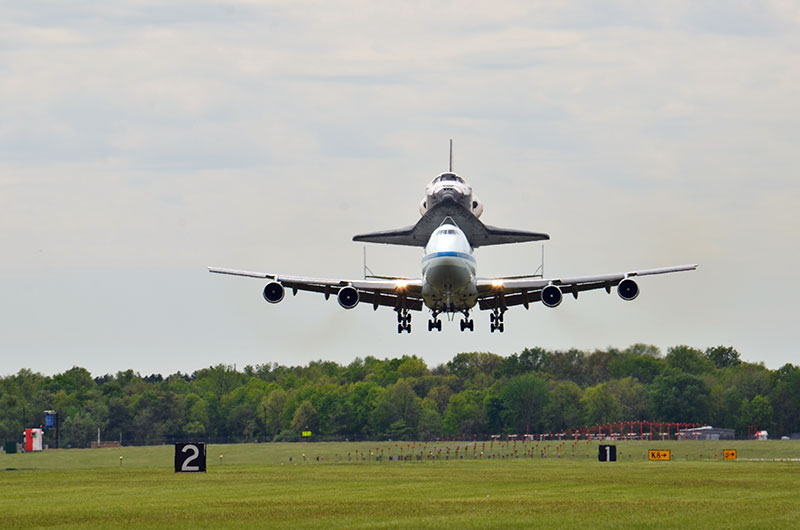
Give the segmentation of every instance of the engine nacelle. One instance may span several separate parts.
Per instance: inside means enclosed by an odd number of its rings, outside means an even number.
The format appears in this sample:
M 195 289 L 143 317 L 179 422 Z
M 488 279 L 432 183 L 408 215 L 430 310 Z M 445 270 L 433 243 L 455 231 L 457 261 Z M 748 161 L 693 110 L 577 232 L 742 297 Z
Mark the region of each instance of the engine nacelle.
M 562 303 L 563 296 L 560 288 L 555 285 L 549 285 L 543 289 L 541 293 L 541 297 L 542 303 L 546 306 L 550 308 L 554 308 L 560 305 L 561 301 Z
M 264 289 L 263 294 L 263 298 L 270 303 L 277 303 L 283 300 L 285 293 L 285 289 L 278 281 L 274 281 L 267 284 Z
M 633 280 L 629 278 L 626 278 L 620 282 L 617 288 L 618 295 L 625 301 L 630 301 L 635 299 L 639 295 L 639 291 L 638 284 Z
M 345 286 L 340 289 L 337 295 L 337 299 L 340 306 L 346 309 L 351 309 L 355 307 L 359 302 L 360 298 L 358 290 L 351 286 Z

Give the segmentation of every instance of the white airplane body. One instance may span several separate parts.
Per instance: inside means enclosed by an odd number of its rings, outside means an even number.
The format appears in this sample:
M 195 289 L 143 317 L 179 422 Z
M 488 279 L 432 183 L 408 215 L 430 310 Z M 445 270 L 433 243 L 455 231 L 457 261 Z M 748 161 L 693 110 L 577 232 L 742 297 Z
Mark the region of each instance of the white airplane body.
M 474 331 L 474 322 L 469 316 L 474 307 L 491 312 L 490 331 L 504 331 L 503 315 L 510 306 L 522 305 L 527 309 L 531 303 L 539 301 L 549 307 L 557 307 L 561 302 L 565 292 L 577 298 L 579 292 L 596 289 L 605 289 L 608 293 L 616 285 L 619 296 L 625 300 L 633 300 L 639 295 L 639 287 L 632 277 L 695 270 L 698 265 L 690 265 L 575 278 L 559 278 L 545 279 L 536 277 L 510 278 L 478 278 L 473 248 L 465 234 L 451 219 L 447 218 L 430 236 L 422 260 L 422 274 L 420 278 L 373 277 L 361 280 L 344 280 L 301 277 L 210 267 L 210 272 L 272 280 L 264 287 L 263 296 L 269 303 L 277 303 L 284 299 L 285 289 L 320 292 L 328 298 L 335 293 L 339 304 L 346 309 L 352 309 L 361 302 L 371 304 L 376 311 L 379 306 L 391 306 L 397 313 L 398 333 L 411 332 L 411 311 L 420 311 L 425 305 L 432 313 L 427 329 L 441 331 L 440 314 L 463 314 L 460 329 Z
M 469 184 L 453 172 L 451 140 L 449 171 L 439 175 L 428 184 L 425 197 L 420 204 L 421 218 L 414 226 L 359 235 L 352 238 L 357 241 L 424 247 L 421 278 L 378 277 L 374 276 L 360 280 L 311 278 L 210 267 L 210 272 L 272 280 L 263 289 L 263 296 L 269 303 L 277 303 L 283 300 L 287 287 L 295 294 L 300 290 L 324 293 L 326 299 L 335 293 L 339 304 L 346 309 L 352 309 L 361 302 L 372 305 L 375 310 L 381 306 L 393 307 L 397 314 L 397 333 L 411 332 L 411 311 L 420 311 L 426 306 L 431 314 L 427 329 L 441 331 L 442 323 L 438 316 L 444 313 L 453 318 L 456 313 L 462 313 L 461 330 L 474 331 L 474 321 L 469 317 L 474 308 L 490 311 L 490 331 L 504 332 L 503 315 L 510 306 L 523 305 L 527 310 L 531 304 L 540 301 L 550 309 L 559 306 L 565 294 L 571 294 L 577 299 L 580 292 L 604 288 L 609 294 L 615 286 L 621 299 L 631 301 L 639 295 L 639 288 L 634 277 L 694 270 L 698 265 L 688 265 L 573 278 L 543 278 L 534 276 L 505 278 L 478 278 L 473 249 L 480 246 L 547 240 L 547 234 L 500 228 L 483 224 L 479 219 L 483 211 L 483 205 L 473 194 Z
M 441 204 L 454 203 L 464 208 L 477 218 L 480 218 L 483 211 L 483 204 L 473 195 L 471 186 L 466 181 L 451 170 L 436 177 L 426 186 L 426 196 L 422 200 L 419 207 L 420 215 L 424 215 Z

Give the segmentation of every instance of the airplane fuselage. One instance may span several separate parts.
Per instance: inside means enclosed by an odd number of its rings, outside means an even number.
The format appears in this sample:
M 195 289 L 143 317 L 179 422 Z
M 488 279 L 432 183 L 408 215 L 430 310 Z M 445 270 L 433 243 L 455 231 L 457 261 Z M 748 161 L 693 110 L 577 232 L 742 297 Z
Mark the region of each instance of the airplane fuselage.
M 476 305 L 478 297 L 476 278 L 476 262 L 472 248 L 462 230 L 455 225 L 446 222 L 433 232 L 426 247 L 422 263 L 422 297 L 426 306 L 436 312 L 451 312 L 468 310 Z

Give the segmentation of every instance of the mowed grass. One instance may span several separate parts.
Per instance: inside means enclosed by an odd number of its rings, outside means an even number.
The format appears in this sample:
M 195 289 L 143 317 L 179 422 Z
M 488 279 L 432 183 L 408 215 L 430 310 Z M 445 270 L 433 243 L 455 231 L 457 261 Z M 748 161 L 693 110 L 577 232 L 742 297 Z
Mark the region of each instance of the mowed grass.
M 333 443 L 210 445 L 207 452 L 208 472 L 204 474 L 173 473 L 173 446 L 88 450 L 52 450 L 34 454 L 0 455 L 0 528 L 58 527 L 63 528 L 109 527 L 176 528 L 260 527 L 401 528 L 411 527 L 482 528 L 550 526 L 606 528 L 643 527 L 800 528 L 800 460 L 800 443 L 783 441 L 747 442 L 616 442 L 621 459 L 613 464 L 597 462 L 597 442 L 491 444 L 445 443 Z M 672 449 L 673 462 L 651 462 L 642 457 L 650 449 Z M 737 448 L 739 461 L 722 462 L 721 450 Z M 411 461 L 388 461 L 388 455 L 401 453 L 414 454 Z

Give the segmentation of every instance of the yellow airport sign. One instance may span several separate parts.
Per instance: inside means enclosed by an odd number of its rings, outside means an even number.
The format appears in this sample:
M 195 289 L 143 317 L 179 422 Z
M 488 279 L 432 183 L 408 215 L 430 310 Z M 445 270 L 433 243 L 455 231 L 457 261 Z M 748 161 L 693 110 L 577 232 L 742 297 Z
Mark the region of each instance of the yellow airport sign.
M 307 430 L 306 431 L 302 431 L 302 437 L 308 437 L 312 436 L 312 432 Z
M 734 449 L 726 449 L 728 450 L 723 450 L 723 459 L 726 460 L 736 460 L 737 458 L 737 451 Z
M 671 460 L 671 452 L 668 450 L 649 450 L 649 460 L 654 461 L 667 461 Z

